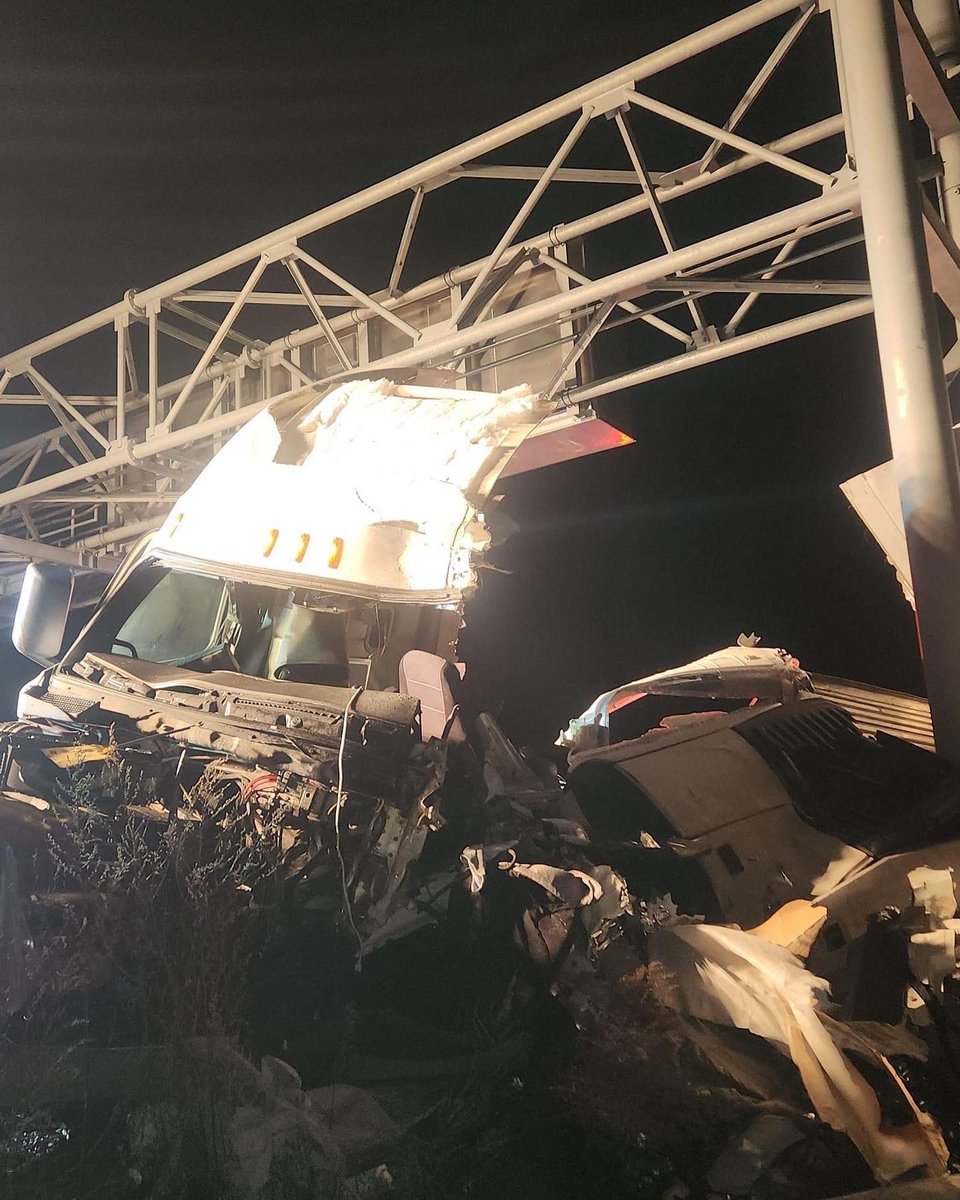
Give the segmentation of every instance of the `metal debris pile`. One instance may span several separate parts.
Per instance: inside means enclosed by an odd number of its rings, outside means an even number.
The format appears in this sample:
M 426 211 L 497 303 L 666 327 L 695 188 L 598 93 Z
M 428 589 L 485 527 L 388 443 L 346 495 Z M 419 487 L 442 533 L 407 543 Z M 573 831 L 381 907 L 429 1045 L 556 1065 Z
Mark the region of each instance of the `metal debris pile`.
M 927 750 L 915 699 L 806 674 L 788 654 L 741 645 L 607 693 L 565 730 L 555 759 L 516 749 L 494 720 L 451 686 L 442 735 L 423 739 L 418 696 L 204 675 L 202 688 L 175 691 L 184 718 L 176 724 L 149 709 L 166 687 L 150 666 L 91 654 L 79 665 L 117 696 L 112 710 L 78 713 L 76 722 L 20 721 L 0 730 L 0 996 L 7 1053 L 0 1064 L 3 1159 L 55 1160 L 80 1133 L 79 1103 L 123 1107 L 122 1148 L 127 1194 L 157 1195 L 189 1158 L 173 1098 L 219 1080 L 203 1126 L 206 1147 L 216 1143 L 231 1196 L 268 1197 L 292 1157 L 307 1164 L 313 1195 L 373 1195 L 400 1187 L 412 1143 L 429 1143 L 450 1115 L 450 1098 L 478 1081 L 494 1108 L 519 1089 L 568 1098 L 623 1135 L 640 1161 L 686 1106 L 719 1097 L 698 1163 L 672 1148 L 644 1178 L 653 1195 L 700 1187 L 721 1195 L 790 1198 L 954 1172 L 960 1152 L 960 1022 L 954 870 L 960 860 L 960 774 Z M 185 1032 L 156 1017 L 137 1040 L 118 1015 L 119 971 L 130 973 L 133 957 L 90 950 L 98 925 L 118 931 L 131 904 L 155 915 L 161 949 L 171 905 L 217 894 L 228 891 L 219 940 L 242 942 L 251 920 L 266 931 L 219 996 L 243 996 L 235 1026 L 209 1011 Z M 52 996 L 71 1020 L 56 1027 L 39 1019 Z M 154 863 L 146 903 L 137 861 Z M 680 1084 L 652 1094 L 666 1065 Z M 154 882 L 176 862 L 173 891 Z

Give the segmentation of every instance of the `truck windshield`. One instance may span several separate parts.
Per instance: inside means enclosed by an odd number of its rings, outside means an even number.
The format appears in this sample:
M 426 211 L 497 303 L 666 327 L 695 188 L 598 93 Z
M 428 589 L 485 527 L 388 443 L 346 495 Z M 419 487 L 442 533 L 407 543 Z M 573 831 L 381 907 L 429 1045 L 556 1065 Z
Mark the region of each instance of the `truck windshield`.
M 159 664 L 180 665 L 196 671 L 229 670 L 261 677 L 342 686 L 350 682 L 350 663 L 347 650 L 348 620 L 363 621 L 364 613 L 351 613 L 349 604 L 322 593 L 260 585 L 180 569 L 149 561 L 136 567 L 96 616 L 88 630 L 64 664 L 68 667 L 86 652 L 112 653 Z M 374 606 L 373 635 L 379 631 L 379 615 Z
M 169 571 L 159 578 L 116 631 L 112 649 L 116 652 L 160 663 L 186 663 L 200 658 L 214 649 L 221 640 L 229 598 L 227 586 L 223 580 L 176 571 Z

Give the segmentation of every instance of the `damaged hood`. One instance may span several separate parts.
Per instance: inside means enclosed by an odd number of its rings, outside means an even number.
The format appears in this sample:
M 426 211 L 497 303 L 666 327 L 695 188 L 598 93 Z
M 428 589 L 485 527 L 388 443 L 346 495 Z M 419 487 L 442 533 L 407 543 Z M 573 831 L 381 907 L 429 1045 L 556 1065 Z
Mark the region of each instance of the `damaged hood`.
M 189 488 L 153 540 L 153 548 L 180 556 L 245 566 L 251 573 L 281 573 L 349 592 L 396 600 L 454 601 L 475 582 L 473 557 L 489 543 L 481 508 L 518 445 L 554 409 L 524 386 L 495 394 L 360 380 L 339 385 L 284 427 L 273 409 L 266 409 L 238 432 Z
M 796 660 L 783 650 L 740 643 L 717 651 L 683 666 L 669 669 L 628 683 L 600 695 L 586 711 L 572 721 L 559 735 L 557 744 L 577 750 L 586 750 L 607 744 L 609 733 L 609 714 L 635 700 L 650 694 L 750 701 L 754 700 L 784 702 L 795 699 L 801 691 L 812 690 L 809 678 Z

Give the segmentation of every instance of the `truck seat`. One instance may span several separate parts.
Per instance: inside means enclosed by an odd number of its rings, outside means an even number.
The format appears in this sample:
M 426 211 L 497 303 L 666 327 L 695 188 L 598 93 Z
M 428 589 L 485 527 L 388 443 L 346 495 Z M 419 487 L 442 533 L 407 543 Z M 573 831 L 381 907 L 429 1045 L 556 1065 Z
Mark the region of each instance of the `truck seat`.
M 440 656 L 421 650 L 414 649 L 406 652 L 399 661 L 399 688 L 401 693 L 415 697 L 421 703 L 421 728 L 423 740 L 442 737 L 448 722 L 459 702 L 462 690 L 462 674 L 458 664 L 452 664 Z

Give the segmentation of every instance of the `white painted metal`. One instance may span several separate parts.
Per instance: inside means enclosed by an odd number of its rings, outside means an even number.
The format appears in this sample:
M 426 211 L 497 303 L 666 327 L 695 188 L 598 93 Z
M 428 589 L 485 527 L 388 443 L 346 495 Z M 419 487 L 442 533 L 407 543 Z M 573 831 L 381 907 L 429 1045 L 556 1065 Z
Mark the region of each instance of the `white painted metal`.
M 479 378 L 491 362 L 518 373 L 537 361 L 535 385 L 572 406 L 869 313 L 869 282 L 825 273 L 830 254 L 860 241 L 860 230 L 825 243 L 828 229 L 880 210 L 895 225 L 905 214 L 903 195 L 875 165 L 871 121 L 863 118 L 862 73 L 879 70 L 865 48 L 838 37 L 826 73 L 838 67 L 842 112 L 761 145 L 736 132 L 807 28 L 820 21 L 838 27 L 880 6 L 881 0 L 763 0 L 396 175 L 139 293 L 0 357 L 0 405 L 47 406 L 53 428 L 0 446 L 0 532 L 9 556 L 42 557 L 39 545 L 89 561 L 105 545 L 123 545 L 157 519 L 222 439 L 283 393 L 293 405 L 314 382 L 329 383 L 358 364 L 371 372 L 432 368 Z M 943 209 L 953 232 L 960 224 L 960 120 L 944 88 L 957 0 L 917 0 L 921 20 L 926 10 L 943 62 L 940 66 L 909 6 L 882 0 L 903 39 L 906 89 L 936 138 L 944 161 Z M 482 257 L 409 284 L 412 239 L 429 238 L 430 192 L 458 180 L 468 221 L 470 195 L 528 180 L 533 186 L 496 242 Z M 679 247 L 665 210 L 672 201 L 720 186 L 761 165 L 789 175 L 793 197 L 798 178 L 814 189 L 813 197 Z M 756 63 L 744 63 L 741 97 L 721 125 L 654 98 L 660 76 L 707 50 L 715 50 L 770 22 L 776 23 Z M 357 286 L 349 262 L 332 267 L 337 241 L 316 237 L 361 212 L 406 195 L 410 202 L 375 287 Z M 568 245 L 644 212 L 659 232 L 666 253 L 648 260 L 625 250 L 626 264 L 599 277 L 564 260 Z M 664 336 L 646 366 L 610 379 L 573 378 L 579 359 L 634 321 Z M 705 139 L 692 162 L 646 163 L 633 126 L 639 107 Z M 116 335 L 105 372 L 94 386 L 73 386 L 44 356 L 106 327 Z M 532 237 L 522 231 L 544 192 L 572 184 L 600 188 L 597 206 Z M 960 310 L 960 254 L 936 213 L 926 213 L 926 236 L 938 293 L 955 312 Z M 572 148 L 587 161 L 597 115 L 614 117 L 633 171 L 566 164 Z M 487 157 L 548 126 L 558 148 L 547 166 L 501 165 Z M 925 309 L 897 300 L 896 319 L 927 344 L 910 361 L 916 371 L 929 358 L 929 295 Z M 870 269 L 885 290 L 877 326 L 890 322 L 889 253 L 881 264 L 869 227 Z M 763 325 L 764 294 L 791 295 L 795 316 Z M 871 93 L 878 108 L 903 102 L 904 79 L 887 68 L 884 90 Z M 938 459 L 937 520 L 952 523 L 955 498 Z M 267 263 L 284 264 L 292 283 L 289 291 L 260 289 Z M 168 366 L 172 343 L 200 350 L 186 377 Z M 282 336 L 257 337 L 257 321 L 265 306 L 286 319 Z M 637 193 L 614 204 L 602 203 L 602 188 L 638 182 Z M 804 161 L 804 150 L 830 146 L 833 160 Z M 797 267 L 817 259 L 818 278 L 798 278 Z M 948 574 L 959 571 L 960 546 L 950 545 Z M 921 166 L 904 161 L 907 193 Z M 928 434 L 918 433 L 912 408 L 905 424 L 921 443 Z M 863 162 L 847 162 L 839 134 Z M 310 270 L 328 281 L 323 293 L 314 290 Z M 858 298 L 823 308 L 823 296 Z M 530 288 L 531 302 L 512 303 L 521 288 Z M 131 337 L 131 327 L 143 323 L 147 338 Z M 13 586 L 1 568 L 0 595 Z M 960 655 L 946 670 L 960 679 Z M 242 311 L 245 333 L 233 327 Z
M 734 131 L 756 100 L 777 69 L 794 45 L 816 11 L 816 4 L 811 0 L 793 24 L 788 28 L 748 87 L 724 124 L 723 129 L 728 132 Z M 705 171 L 710 167 L 724 143 L 719 137 L 715 137 L 697 165 L 700 171 Z
M 724 144 L 756 155 L 768 163 L 824 188 L 833 182 L 832 176 L 789 157 L 761 146 L 730 131 L 721 128 L 658 100 L 629 88 L 624 93 L 629 102 L 685 127 L 712 137 Z
M 586 127 L 595 114 L 595 108 L 587 105 L 561 144 L 555 155 L 514 217 L 464 295 L 458 308 L 452 319 L 454 325 L 459 324 L 477 294 L 503 258 L 504 253 L 531 212 L 558 170 L 580 138 Z
M 320 304 L 308 284 L 295 259 L 291 256 L 284 260 L 287 269 L 307 303 L 314 318 L 344 369 L 350 370 L 352 365 L 338 338 Z
M 583 237 L 602 228 L 641 213 L 649 207 L 648 199 L 641 195 L 561 225 L 525 242 L 531 250 L 548 250 Z M 748 153 L 708 172 L 664 186 L 660 198 L 662 204 L 726 181 L 757 166 L 763 160 Z M 178 395 L 186 379 L 176 379 L 160 386 L 157 376 L 158 359 L 155 312 L 149 314 L 150 344 L 148 350 L 149 376 L 147 398 L 139 402 L 147 409 L 147 432 L 156 428 L 159 401 Z M 409 288 L 402 297 L 381 296 L 385 309 L 422 300 L 444 286 L 455 286 L 473 277 L 483 263 L 476 261 Z M 789 152 L 822 142 L 843 130 L 842 118 L 837 115 L 768 143 L 770 149 Z M 101 328 L 101 313 L 4 357 L 0 362 L 23 360 L 29 353 L 38 355 Z M 339 300 L 340 305 L 354 310 L 330 322 L 338 333 L 374 316 L 373 311 L 360 308 L 352 297 L 317 296 L 318 301 L 327 308 Z M 12 443 L 0 451 L 0 476 L 6 468 L 2 459 L 29 445 L 46 444 L 51 453 L 58 450 L 65 435 L 61 429 Z M 278 355 L 323 336 L 318 326 L 276 340 L 266 348 L 265 355 Z M 281 304 L 307 305 L 301 294 L 253 293 L 246 299 L 249 306 L 261 300 Z M 197 296 L 203 302 L 232 304 L 238 293 L 228 291 L 206 291 Z M 94 425 L 109 422 L 115 411 L 105 407 L 87 416 Z M 213 362 L 205 373 L 210 380 L 221 377 L 225 364 Z M 13 377 L 6 369 L 0 377 L 0 396 Z M 130 311 L 125 300 L 116 310 L 124 314 Z M 175 293 L 177 298 L 192 299 L 194 293 Z M 99 398 L 83 397 L 84 401 L 91 404 Z M 685 175 L 686 167 L 672 174 Z M 40 396 L 33 403 L 46 402 Z
M 844 303 L 697 349 L 609 379 L 597 381 L 575 389 L 567 396 L 570 402 L 586 402 L 668 376 L 813 332 L 869 314 L 872 310 L 872 299 L 862 299 Z
M 924 654 L 924 667 L 938 749 L 960 763 L 960 508 L 960 483 L 921 216 L 920 194 L 911 153 L 898 50 L 893 0 L 835 0 L 861 188 L 862 211 L 887 412 Z

